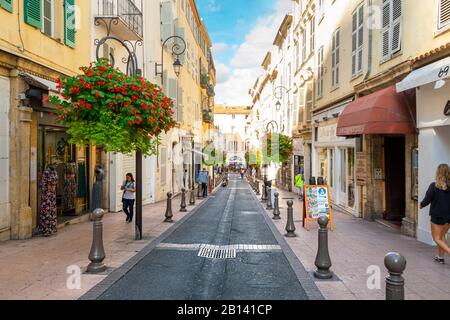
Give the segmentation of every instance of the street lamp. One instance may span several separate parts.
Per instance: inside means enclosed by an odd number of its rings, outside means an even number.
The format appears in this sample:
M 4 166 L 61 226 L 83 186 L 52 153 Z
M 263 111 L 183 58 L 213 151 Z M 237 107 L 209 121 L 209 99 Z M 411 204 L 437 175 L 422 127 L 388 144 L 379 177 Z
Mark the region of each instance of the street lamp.
M 277 111 L 280 111 L 282 105 L 280 100 L 283 99 L 284 95 L 285 94 L 289 91 L 286 87 L 282 86 L 277 86 L 279 87 L 274 88 L 273 92 L 273 96 L 277 99 L 276 107 Z M 279 92 L 277 95 L 277 91 L 279 90 Z M 289 100 L 289 97 L 288 98 Z
M 105 26 L 107 31 L 106 36 L 100 39 L 96 39 L 94 43 L 96 46 L 96 60 L 98 61 L 101 59 L 100 54 L 100 50 L 108 41 L 112 41 L 118 43 L 125 49 L 128 54 L 129 55 L 122 60 L 126 65 L 126 71 L 128 76 L 133 76 L 140 75 L 140 69 L 138 68 L 138 64 L 136 52 L 137 46 L 142 46 L 144 41 L 140 40 L 134 42 L 134 43 L 128 40 L 122 40 L 119 38 L 111 35 L 112 26 L 118 24 L 118 18 L 115 18 L 108 20 L 101 18 L 97 18 L 94 25 L 99 26 L 102 22 Z M 142 170 L 142 166 L 143 156 L 141 151 L 136 151 L 136 199 L 135 240 L 142 240 L 142 202 L 143 198 L 142 191 L 143 187 Z M 114 66 L 114 57 L 111 57 L 111 62 Z
M 171 36 L 164 41 L 162 46 L 161 53 L 161 64 L 155 63 L 155 76 L 161 75 L 161 84 L 165 83 L 164 82 L 164 50 L 166 46 L 170 40 L 174 40 L 173 45 L 170 47 L 172 55 L 176 57 L 173 65 L 174 71 L 177 77 L 180 75 L 182 64 L 179 58 L 182 54 L 183 55 L 187 48 L 185 40 L 179 36 Z

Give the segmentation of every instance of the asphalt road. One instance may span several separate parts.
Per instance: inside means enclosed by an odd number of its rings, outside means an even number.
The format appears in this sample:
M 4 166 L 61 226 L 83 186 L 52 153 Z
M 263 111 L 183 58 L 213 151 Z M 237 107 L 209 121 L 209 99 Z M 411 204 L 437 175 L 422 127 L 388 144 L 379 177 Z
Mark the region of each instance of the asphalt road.
M 308 296 L 265 219 L 263 209 L 257 201 L 247 183 L 232 175 L 228 188 L 222 188 L 193 215 L 183 223 L 158 246 L 148 254 L 97 298 L 103 300 L 235 300 L 307 300 Z M 248 251 L 237 250 L 235 258 L 221 259 L 199 257 L 199 245 L 215 245 L 219 249 L 227 249 L 231 245 L 245 245 Z M 260 247 L 247 247 L 249 245 L 257 245 Z

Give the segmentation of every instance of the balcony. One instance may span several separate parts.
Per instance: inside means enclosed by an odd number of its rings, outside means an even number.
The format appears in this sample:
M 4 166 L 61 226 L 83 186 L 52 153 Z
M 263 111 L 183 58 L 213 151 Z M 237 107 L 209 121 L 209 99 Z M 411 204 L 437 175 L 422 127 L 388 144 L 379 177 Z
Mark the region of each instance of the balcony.
M 214 118 L 213 114 L 211 110 L 203 110 L 202 113 L 202 118 L 204 123 L 213 124 L 214 122 Z
M 123 40 L 137 41 L 143 39 L 143 17 L 141 9 L 136 4 L 138 0 L 97 0 L 97 11 L 95 15 L 96 25 L 99 25 L 101 20 L 106 25 L 107 29 L 110 28 L 110 35 L 114 35 Z
M 214 87 L 210 84 L 208 84 L 207 87 L 207 93 L 209 97 L 213 97 L 215 96 L 215 92 Z
M 201 74 L 200 80 L 200 84 L 203 89 L 207 89 L 209 84 L 210 84 L 210 79 L 209 75 L 205 74 Z

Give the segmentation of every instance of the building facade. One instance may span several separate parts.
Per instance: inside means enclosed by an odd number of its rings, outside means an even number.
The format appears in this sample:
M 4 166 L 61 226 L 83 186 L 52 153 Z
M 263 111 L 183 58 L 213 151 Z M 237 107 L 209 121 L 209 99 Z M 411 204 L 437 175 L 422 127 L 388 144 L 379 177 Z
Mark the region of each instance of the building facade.
M 44 171 L 51 165 L 58 172 L 57 199 L 58 223 L 77 216 L 90 210 L 90 181 L 96 161 L 96 149 L 90 146 L 74 146 L 69 144 L 65 127 L 56 123 L 56 117 L 52 115 L 53 106 L 48 104 L 45 97 L 58 92 L 55 80 L 62 76 L 71 76 L 79 73 L 79 67 L 89 64 L 91 38 L 90 27 L 91 9 L 88 2 L 71 0 L 39 1 L 14 1 L 0 1 L 0 15 L 3 25 L 9 27 L 0 29 L 0 73 L 1 109 L 0 117 L 1 129 L 1 142 L 0 169 L 2 173 L 2 185 L 0 193 L 0 240 L 30 238 L 39 225 L 41 178 Z M 64 192 L 66 175 L 73 184 L 70 193 Z M 71 181 L 72 173 L 76 173 L 81 178 Z

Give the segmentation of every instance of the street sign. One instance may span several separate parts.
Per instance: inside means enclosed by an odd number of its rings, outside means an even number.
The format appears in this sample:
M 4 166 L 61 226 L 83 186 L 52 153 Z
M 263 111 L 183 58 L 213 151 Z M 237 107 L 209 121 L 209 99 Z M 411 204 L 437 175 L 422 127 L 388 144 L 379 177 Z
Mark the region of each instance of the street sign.
M 332 215 L 331 199 L 329 186 L 323 185 L 306 185 L 304 188 L 304 196 L 303 219 L 303 227 L 306 227 L 309 232 L 311 228 L 311 222 L 316 221 L 322 216 L 328 216 L 330 223 L 329 222 L 330 230 L 334 230 Z

